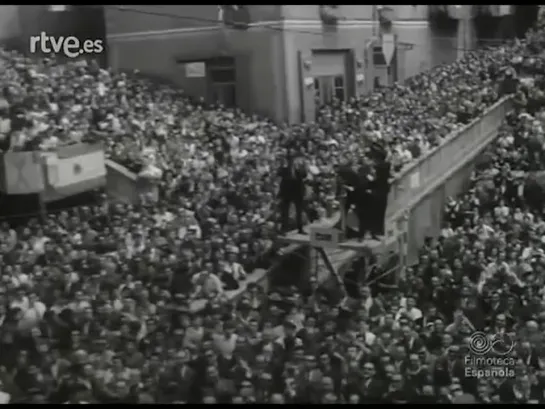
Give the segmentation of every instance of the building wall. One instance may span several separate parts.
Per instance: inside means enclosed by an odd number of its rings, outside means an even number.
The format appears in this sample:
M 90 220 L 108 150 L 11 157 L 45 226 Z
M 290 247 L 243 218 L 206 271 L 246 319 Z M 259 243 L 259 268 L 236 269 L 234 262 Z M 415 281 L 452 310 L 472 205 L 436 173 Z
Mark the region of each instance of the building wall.
M 73 18 L 77 11 L 55 12 L 50 12 L 47 5 L 27 5 L 23 6 L 19 6 L 19 17 L 21 25 L 21 31 L 26 38 L 38 34 L 43 31 L 50 35 L 56 36 L 65 35 L 72 35 L 76 33 L 80 23 L 77 19 Z
M 305 79 L 301 70 L 301 58 L 312 54 L 312 50 L 342 50 L 348 52 L 351 58 L 348 69 L 352 77 L 360 71 L 366 76 L 363 84 L 354 84 L 352 79 L 347 79 L 356 93 L 371 91 L 373 77 L 372 66 L 361 67 L 361 62 L 371 58 L 366 52 L 366 47 L 378 33 L 378 24 L 373 22 L 373 6 L 361 6 L 343 5 L 338 8 L 341 18 L 337 28 L 324 27 L 320 19 L 319 7 L 315 5 L 267 6 L 249 6 L 251 25 L 246 32 L 220 28 L 218 21 L 218 11 L 215 5 L 190 6 L 105 6 L 110 63 L 116 69 L 135 69 L 169 78 L 184 88 L 190 96 L 207 96 L 208 78 L 186 78 L 182 62 L 203 61 L 220 56 L 235 56 L 237 67 L 245 72 L 237 77 L 237 102 L 242 109 L 269 115 L 276 119 L 296 122 L 309 117 L 311 111 L 303 106 L 307 96 L 303 84 Z M 437 42 L 428 22 L 427 6 L 393 6 L 394 10 L 394 32 L 397 37 L 397 79 L 403 80 L 437 64 L 454 60 L 457 56 L 451 52 L 456 46 L 445 46 L 445 39 Z M 446 41 L 456 42 L 455 32 L 453 38 Z M 121 11 L 115 7 L 125 7 Z
M 20 35 L 20 28 L 18 12 L 18 6 L 10 5 L 0 5 L 0 41 L 5 40 L 9 40 L 14 38 Z
M 125 34 L 142 32 L 182 29 L 196 29 L 206 27 L 218 27 L 218 5 L 203 5 L 199 6 L 191 5 L 113 5 L 105 7 L 106 22 L 108 34 Z M 281 6 L 249 6 L 250 20 L 255 23 L 277 21 L 281 20 Z
M 322 23 L 315 21 L 298 21 L 287 25 L 284 35 L 286 90 L 288 98 L 285 105 L 287 109 L 286 116 L 290 122 L 297 122 L 302 118 L 311 119 L 310 109 L 306 115 L 300 102 L 303 98 L 301 94 L 301 76 L 299 72 L 299 61 L 298 52 L 308 53 L 314 50 L 352 50 L 358 58 L 363 60 L 366 42 L 373 40 L 373 26 L 371 22 L 357 21 L 351 21 L 341 22 L 336 30 L 324 33 Z M 397 79 L 402 81 L 434 66 L 438 62 L 429 57 L 435 53 L 440 54 L 441 49 L 432 38 L 432 33 L 427 21 L 414 21 L 409 20 L 394 22 L 394 32 L 397 36 L 398 41 L 408 45 L 413 45 L 412 49 L 398 46 Z M 371 91 L 374 78 L 373 68 L 370 68 L 364 73 L 366 77 L 363 92 Z M 441 62 L 448 60 L 453 61 L 456 57 L 455 52 L 450 58 L 439 56 Z M 381 45 L 377 40 L 376 45 Z
M 218 15 L 218 9 L 216 5 L 202 5 L 197 7 L 188 5 L 114 5 L 110 6 L 105 6 L 106 24 L 108 34 L 136 33 L 141 32 L 208 27 L 217 25 Z
M 144 37 L 109 38 L 110 63 L 117 69 L 137 69 L 144 72 L 163 76 L 172 80 L 179 85 L 190 95 L 198 97 L 207 95 L 207 78 L 186 78 L 183 62 L 204 62 L 219 56 L 234 57 L 237 70 L 237 104 L 241 109 L 256 113 L 271 115 L 280 121 L 281 117 L 275 114 L 282 111 L 280 104 L 283 88 L 281 80 L 283 73 L 283 54 L 281 48 L 281 32 L 273 32 L 260 28 L 252 29 L 251 34 L 233 30 L 225 31 L 212 27 L 207 29 L 189 30 L 174 34 L 149 35 Z

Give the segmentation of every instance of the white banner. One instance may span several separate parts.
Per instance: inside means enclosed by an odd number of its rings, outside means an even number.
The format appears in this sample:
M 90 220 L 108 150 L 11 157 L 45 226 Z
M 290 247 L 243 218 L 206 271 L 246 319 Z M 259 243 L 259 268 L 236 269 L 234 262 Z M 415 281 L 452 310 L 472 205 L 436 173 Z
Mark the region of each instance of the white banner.
M 48 153 L 44 159 L 47 172 L 47 181 L 49 186 L 56 188 L 61 188 L 99 178 L 106 176 L 105 156 L 104 151 L 97 146 L 93 146 L 82 144 L 81 145 L 62 148 L 55 152 Z
M 105 176 L 106 174 L 105 161 L 104 152 L 94 152 L 87 154 L 69 158 L 59 159 L 57 165 L 57 171 L 58 173 L 56 183 L 52 186 L 59 187 L 63 187 L 93 179 Z

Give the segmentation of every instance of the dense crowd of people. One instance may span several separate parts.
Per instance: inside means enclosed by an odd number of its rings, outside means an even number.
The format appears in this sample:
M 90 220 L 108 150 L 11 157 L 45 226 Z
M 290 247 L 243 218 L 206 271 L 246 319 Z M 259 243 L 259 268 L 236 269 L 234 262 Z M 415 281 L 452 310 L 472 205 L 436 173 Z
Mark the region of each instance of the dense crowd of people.
M 321 109 L 316 123 L 293 126 L 275 125 L 271 121 L 220 106 L 208 107 L 185 98 L 182 91 L 135 74 L 116 73 L 82 61 L 57 65 L 52 59 L 32 60 L 12 52 L 1 51 L 3 100 L 0 106 L 0 136 L 5 149 L 54 149 L 57 145 L 85 141 L 102 141 L 110 158 L 139 173 L 149 160 L 146 152 L 153 151 L 154 163 L 161 171 L 162 198 L 165 202 L 197 208 L 209 207 L 213 213 L 223 212 L 218 203 L 220 197 L 226 197 L 230 208 L 228 214 L 244 214 L 252 231 L 258 229 L 275 214 L 271 200 L 278 188 L 277 173 L 286 160 L 286 148 L 295 144 L 299 153 L 308 156 L 313 188 L 308 191 L 308 218 L 321 218 L 335 206 L 335 167 L 345 162 L 357 165 L 365 156 L 366 140 L 380 140 L 390 151 L 394 170 L 398 171 L 405 165 L 440 143 L 447 135 L 479 115 L 499 97 L 496 82 L 500 67 L 507 63 L 512 53 L 501 50 L 471 52 L 464 61 L 440 67 L 413 77 L 405 84 L 379 90 L 371 96 L 337 102 Z
M 368 96 L 321 108 L 318 122 L 288 127 L 222 107 L 192 103 L 179 91 L 130 74 L 113 73 L 90 63 L 57 64 L 51 60 L 34 61 L 2 50 L 0 70 L 4 96 L 0 104 L 0 139 L 5 150 L 46 149 L 80 141 L 102 141 L 109 157 L 138 172 L 143 165 L 142 152 L 153 147 L 157 165 L 163 169 L 161 201 L 133 206 L 109 204 L 73 208 L 15 228 L 4 222 L 0 231 L 0 401 L 39 403 L 356 403 L 456 402 L 462 399 L 480 402 L 543 403 L 544 369 L 542 344 L 545 315 L 542 290 L 544 226 L 539 184 L 531 189 L 517 188 L 528 180 L 520 173 L 542 169 L 544 142 L 543 79 L 537 70 L 531 83 L 497 85 L 513 71 L 540 66 L 541 33 L 532 33 L 524 43 L 468 53 L 462 61 L 437 68 Z M 384 146 L 396 171 L 440 142 L 451 132 L 476 117 L 503 94 L 515 92 L 515 111 L 476 171 L 471 191 L 448 204 L 442 237 L 425 245 L 418 264 L 408 269 L 394 285 L 361 286 L 357 295 L 336 305 L 315 280 L 308 289 L 274 288 L 268 293 L 251 284 L 236 303 L 226 302 L 225 291 L 239 287 L 242 279 L 257 266 L 267 266 L 275 234 L 274 198 L 278 184 L 277 171 L 284 163 L 287 149 L 305 153 L 313 188 L 306 200 L 315 207 L 316 219 L 328 213 L 334 203 L 336 165 L 365 163 L 368 140 Z M 472 333 L 504 334 L 503 346 L 512 341 L 513 378 L 467 376 L 465 358 L 470 355 Z M 204 310 L 191 311 L 191 300 L 207 298 Z

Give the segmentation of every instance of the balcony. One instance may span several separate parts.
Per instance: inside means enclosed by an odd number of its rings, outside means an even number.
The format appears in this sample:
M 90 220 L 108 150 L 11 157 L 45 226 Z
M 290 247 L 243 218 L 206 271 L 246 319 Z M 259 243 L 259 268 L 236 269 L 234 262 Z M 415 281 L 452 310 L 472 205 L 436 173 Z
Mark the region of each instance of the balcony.
M 388 6 L 377 6 L 378 20 L 382 30 L 387 31 L 387 32 L 391 30 L 393 22 L 395 18 L 395 12 L 393 8 Z
M 323 24 L 330 26 L 336 26 L 340 18 L 340 12 L 337 5 L 319 5 L 319 14 Z
M 226 5 L 224 6 L 219 6 L 223 8 L 223 21 L 226 26 L 237 29 L 244 30 L 249 29 L 250 19 L 250 15 L 249 11 L 248 6 L 242 5 Z

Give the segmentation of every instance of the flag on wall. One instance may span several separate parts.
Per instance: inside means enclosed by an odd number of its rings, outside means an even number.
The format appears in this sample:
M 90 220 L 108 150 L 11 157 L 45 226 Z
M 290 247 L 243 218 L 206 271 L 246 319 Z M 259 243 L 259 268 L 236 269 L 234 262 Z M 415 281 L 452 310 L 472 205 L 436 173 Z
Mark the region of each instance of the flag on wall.
M 46 201 L 57 200 L 61 198 L 91 190 L 105 185 L 106 177 L 106 168 L 104 152 L 100 144 L 91 145 L 85 144 L 78 144 L 59 148 L 54 152 L 50 152 L 44 155 L 46 182 L 45 196 Z

